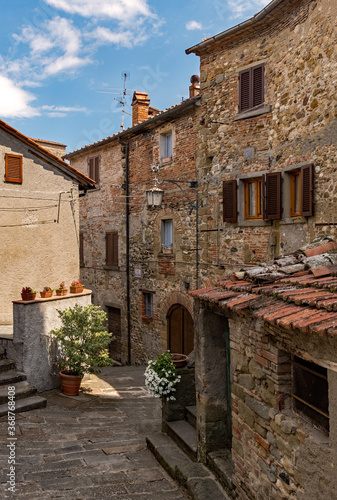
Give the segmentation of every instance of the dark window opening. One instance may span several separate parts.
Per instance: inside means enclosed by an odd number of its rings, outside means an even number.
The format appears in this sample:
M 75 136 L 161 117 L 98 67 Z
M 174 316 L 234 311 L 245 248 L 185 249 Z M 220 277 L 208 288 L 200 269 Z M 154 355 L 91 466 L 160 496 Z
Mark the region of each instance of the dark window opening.
M 321 430 L 327 433 L 329 432 L 329 411 L 328 390 L 327 369 L 313 363 L 294 356 L 292 361 L 293 377 L 293 392 L 291 395 L 293 399 L 293 407 L 296 412 L 308 419 L 310 422 Z

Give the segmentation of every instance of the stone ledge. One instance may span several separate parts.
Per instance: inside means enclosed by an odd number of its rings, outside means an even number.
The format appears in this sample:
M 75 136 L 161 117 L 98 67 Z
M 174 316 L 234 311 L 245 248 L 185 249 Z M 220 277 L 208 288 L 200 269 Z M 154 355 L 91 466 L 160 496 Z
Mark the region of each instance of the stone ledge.
M 22 305 L 46 302 L 50 301 L 68 299 L 73 297 L 89 295 L 93 292 L 92 291 L 88 289 L 84 289 L 83 292 L 79 293 L 66 293 L 68 294 L 62 296 L 52 295 L 51 297 L 45 298 L 38 297 L 33 300 L 27 301 L 20 300 L 12 301 L 13 304 L 24 304 Z
M 174 480 L 178 481 L 181 485 L 187 489 L 191 495 L 193 500 L 203 500 L 207 499 L 218 500 L 231 500 L 227 494 L 219 484 L 210 470 L 206 468 L 203 464 L 194 462 L 186 456 L 170 438 L 165 433 L 157 433 L 149 436 L 146 439 L 148 447 L 158 461 Z

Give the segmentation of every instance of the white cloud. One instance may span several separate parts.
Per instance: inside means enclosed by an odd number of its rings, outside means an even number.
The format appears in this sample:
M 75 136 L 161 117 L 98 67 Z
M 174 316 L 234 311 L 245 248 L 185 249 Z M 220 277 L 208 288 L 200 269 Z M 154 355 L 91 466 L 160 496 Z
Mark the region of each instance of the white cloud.
M 147 0 L 63 0 L 43 0 L 49 5 L 70 14 L 77 14 L 84 17 L 93 18 L 113 19 L 123 24 L 127 23 L 140 16 L 147 17 L 156 17 L 156 14 L 152 13 L 146 1 Z
M 232 17 L 237 18 L 245 15 L 247 12 L 252 10 L 256 12 L 261 9 L 268 4 L 271 0 L 227 0 L 228 7 L 231 11 Z
M 36 116 L 40 114 L 37 109 L 30 106 L 31 101 L 35 99 L 33 95 L 18 86 L 8 78 L 0 75 L 0 117 L 15 117 L 19 118 Z
M 192 20 L 186 23 L 186 29 L 189 30 L 201 30 L 202 28 L 202 24 L 194 20 Z
M 95 39 L 96 43 L 99 45 L 114 44 L 128 48 L 131 48 L 144 42 L 148 37 L 148 33 L 141 29 L 137 32 L 133 32 L 130 30 L 121 30 L 111 31 L 110 29 L 103 27 L 98 27 L 92 32 L 87 35 L 87 37 Z
M 43 110 L 55 112 L 66 112 L 64 113 L 73 112 L 86 112 L 88 111 L 87 108 L 83 107 L 74 106 L 68 107 L 70 106 L 63 106 L 49 105 L 45 105 L 40 108 Z

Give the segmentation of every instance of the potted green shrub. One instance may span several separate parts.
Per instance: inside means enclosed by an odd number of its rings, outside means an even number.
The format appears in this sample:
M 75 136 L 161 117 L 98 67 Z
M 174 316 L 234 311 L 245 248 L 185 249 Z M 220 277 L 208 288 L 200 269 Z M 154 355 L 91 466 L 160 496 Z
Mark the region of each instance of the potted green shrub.
M 34 290 L 30 287 L 23 287 L 21 292 L 21 296 L 23 301 L 27 301 L 34 300 L 36 296 L 36 291 Z
M 109 366 L 113 365 L 113 360 L 109 358 L 108 346 L 111 341 L 112 334 L 108 332 L 107 323 L 107 315 L 100 307 L 92 305 L 82 306 L 76 304 L 75 306 L 58 312 L 62 324 L 60 328 L 51 330 L 50 334 L 57 340 L 60 351 L 60 359 L 59 363 L 61 370 L 59 373 L 61 378 L 62 392 L 68 395 L 78 395 L 80 384 L 85 373 L 100 373 L 100 367 Z
M 68 291 L 65 285 L 65 283 L 63 280 L 59 285 L 57 289 L 56 290 L 56 294 L 59 296 L 67 295 L 67 291 Z

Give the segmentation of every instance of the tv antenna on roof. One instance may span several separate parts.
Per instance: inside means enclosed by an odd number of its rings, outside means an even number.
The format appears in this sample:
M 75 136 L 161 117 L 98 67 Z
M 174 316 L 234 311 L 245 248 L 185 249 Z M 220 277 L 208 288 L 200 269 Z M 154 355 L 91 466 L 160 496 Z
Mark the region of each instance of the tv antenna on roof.
M 121 106 L 122 104 L 122 121 L 120 126 L 122 131 L 123 129 L 124 131 L 124 122 L 125 114 L 132 116 L 131 113 L 130 113 L 125 110 L 126 102 L 126 96 L 132 94 L 127 93 L 127 90 L 133 90 L 131 89 L 126 89 L 126 81 L 130 76 L 128 72 L 123 72 L 122 74 L 123 82 L 122 98 L 114 98 Z M 118 93 L 113 92 L 99 91 L 96 92 L 103 93 L 112 94 L 116 94 Z M 114 88 L 107 88 L 107 90 L 118 90 L 120 89 Z

